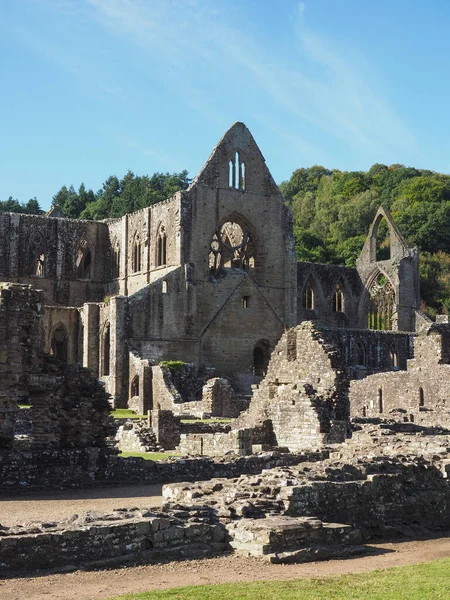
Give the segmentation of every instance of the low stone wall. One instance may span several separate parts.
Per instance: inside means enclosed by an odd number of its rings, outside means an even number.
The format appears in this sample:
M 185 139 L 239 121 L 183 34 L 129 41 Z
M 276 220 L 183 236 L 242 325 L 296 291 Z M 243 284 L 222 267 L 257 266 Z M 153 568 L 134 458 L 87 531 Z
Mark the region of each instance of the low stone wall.
M 243 473 L 259 473 L 264 469 L 279 466 L 298 464 L 307 460 L 318 460 L 328 456 L 328 452 L 293 454 L 281 454 L 274 452 L 251 456 L 239 457 L 172 459 L 167 461 L 151 461 L 140 458 L 120 458 L 113 449 L 90 448 L 92 449 L 58 449 L 29 452 L 15 452 L 8 450 L 0 450 L 0 494 L 7 494 L 12 490 L 36 488 L 74 488 L 104 485 L 158 483 L 207 480 L 216 477 L 235 477 Z
M 193 455 L 222 456 L 227 453 L 233 453 L 239 456 L 249 456 L 252 452 L 252 429 L 241 429 L 224 433 L 215 433 L 182 434 L 180 442 L 179 449 L 182 454 Z
M 146 560 L 156 560 L 204 557 L 223 552 L 230 549 L 225 528 L 213 517 L 212 511 L 205 509 L 186 511 L 174 511 L 169 514 L 142 509 L 130 510 L 123 509 L 107 514 L 89 513 L 85 516 L 61 523 L 36 523 L 26 527 L 1 528 L 0 547 L 0 573 L 6 574 L 14 571 L 44 569 L 66 565 L 79 565 L 109 561 L 113 559 L 123 560 L 145 556 Z

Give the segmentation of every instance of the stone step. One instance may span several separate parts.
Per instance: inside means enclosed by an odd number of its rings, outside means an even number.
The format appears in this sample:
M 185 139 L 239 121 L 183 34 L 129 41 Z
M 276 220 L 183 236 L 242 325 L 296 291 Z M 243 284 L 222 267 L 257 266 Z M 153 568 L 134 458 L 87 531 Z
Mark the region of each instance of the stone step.
M 274 564 L 288 564 L 310 562 L 335 558 L 348 558 L 359 555 L 366 554 L 371 551 L 370 547 L 362 545 L 354 545 L 350 546 L 318 546 L 306 547 L 299 550 L 287 552 L 276 553 L 264 555 L 264 559 Z
M 292 517 L 275 515 L 257 519 L 245 519 L 228 524 L 227 528 L 231 539 L 230 545 L 239 553 L 255 556 L 285 556 L 288 562 L 292 553 L 292 561 L 297 556 L 299 560 L 307 560 L 300 557 L 326 554 L 321 548 L 336 548 L 336 551 L 343 547 L 358 546 L 362 540 L 361 531 L 347 524 L 333 523 L 326 523 L 314 517 Z M 319 558 L 310 558 L 309 560 L 315 560 Z

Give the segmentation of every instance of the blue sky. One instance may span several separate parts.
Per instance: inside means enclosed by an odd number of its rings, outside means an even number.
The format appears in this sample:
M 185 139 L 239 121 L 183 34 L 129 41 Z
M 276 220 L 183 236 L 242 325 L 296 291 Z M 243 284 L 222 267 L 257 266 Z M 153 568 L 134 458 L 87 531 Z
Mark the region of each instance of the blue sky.
M 450 173 L 449 97 L 450 93 L 450 1 L 436 0 L 428 4 L 413 0 L 277 0 L 0 0 L 0 201 L 12 196 L 24 202 L 35 195 L 45 209 L 62 184 L 84 185 L 97 190 L 111 173 L 122 177 L 128 169 L 138 174 L 187 169 L 195 177 L 215 144 L 234 121 L 243 121 L 250 128 L 277 182 L 288 179 L 294 169 L 315 164 L 347 170 L 368 169 L 374 162 L 399 163 Z

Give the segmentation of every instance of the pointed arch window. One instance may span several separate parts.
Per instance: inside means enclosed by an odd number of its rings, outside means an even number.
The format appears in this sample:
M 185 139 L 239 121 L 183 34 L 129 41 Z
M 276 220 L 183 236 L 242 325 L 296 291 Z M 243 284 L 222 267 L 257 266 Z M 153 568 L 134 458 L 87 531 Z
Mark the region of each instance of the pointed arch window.
M 80 242 L 77 253 L 76 268 L 77 278 L 87 280 L 91 279 L 92 269 L 92 256 L 89 244 L 85 239 Z
M 243 160 L 239 151 L 236 151 L 232 157 L 229 162 L 229 187 L 234 189 L 245 190 L 246 188 L 246 166 Z
M 393 317 L 395 301 L 395 294 L 393 286 L 387 277 L 380 273 L 372 285 L 369 290 L 368 311 L 368 328 L 376 330 L 391 330 L 393 325 Z
M 136 375 L 133 379 L 131 384 L 131 388 L 130 393 L 131 397 L 134 397 L 139 396 L 139 375 Z
M 388 224 L 385 217 L 380 216 L 376 226 L 375 235 L 376 239 L 375 248 L 375 257 L 376 261 L 387 260 L 391 258 L 391 253 L 390 230 Z
M 337 284 L 333 295 L 333 312 L 342 313 L 344 312 L 344 296 L 340 284 Z
M 398 353 L 394 345 L 391 345 L 389 352 L 390 361 L 393 368 L 398 368 Z
M 158 232 L 157 239 L 157 258 L 156 262 L 157 266 L 162 266 L 167 264 L 167 236 L 166 231 L 164 225 L 161 225 Z
M 304 289 L 303 294 L 303 308 L 306 310 L 313 310 L 315 306 L 315 296 L 313 288 L 310 280 L 308 280 Z
M 137 232 L 134 237 L 132 248 L 132 272 L 135 273 L 140 272 L 142 267 L 142 246 L 140 237 Z

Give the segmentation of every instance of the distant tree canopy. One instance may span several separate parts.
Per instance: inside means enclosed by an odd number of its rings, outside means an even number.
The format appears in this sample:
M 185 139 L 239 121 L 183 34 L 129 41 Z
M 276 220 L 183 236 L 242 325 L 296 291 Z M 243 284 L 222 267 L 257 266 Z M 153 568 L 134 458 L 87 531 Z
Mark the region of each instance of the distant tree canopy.
M 96 220 L 121 217 L 125 214 L 147 207 L 168 198 L 177 191 L 186 189 L 191 184 L 186 170 L 179 173 L 155 173 L 151 176 L 137 176 L 129 170 L 121 180 L 116 176 L 110 176 L 104 183 L 101 189 L 95 193 L 91 189 L 87 190 L 82 182 L 77 192 L 72 185 L 68 188 L 64 185 L 53 198 L 52 206 L 58 206 L 66 217 Z
M 281 183 L 280 188 L 293 212 L 295 244 L 298 259 L 303 261 L 326 262 L 354 266 L 362 247 L 370 225 L 379 206 L 388 208 L 410 246 L 418 246 L 421 251 L 420 269 L 421 281 L 422 308 L 432 315 L 438 311 L 450 309 L 450 176 L 395 164 L 390 166 L 375 164 L 367 171 L 343 172 L 318 166 L 294 171 L 290 179 Z
M 0 201 L 0 212 L 9 212 L 31 214 L 44 214 L 44 212 L 41 208 L 36 198 L 32 198 L 26 203 L 19 202 L 17 199 L 14 199 L 10 196 L 6 201 Z

